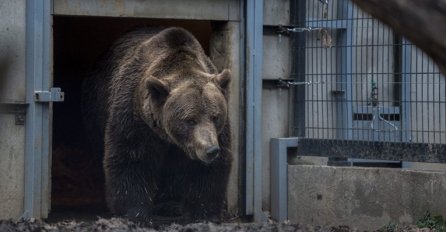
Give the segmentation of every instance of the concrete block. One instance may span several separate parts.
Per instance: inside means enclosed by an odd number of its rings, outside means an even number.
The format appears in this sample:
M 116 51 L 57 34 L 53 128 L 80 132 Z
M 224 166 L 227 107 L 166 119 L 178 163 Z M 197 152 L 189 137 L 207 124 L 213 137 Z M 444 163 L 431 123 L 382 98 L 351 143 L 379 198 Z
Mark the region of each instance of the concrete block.
M 434 215 L 446 215 L 446 172 L 434 172 L 394 169 L 364 168 L 354 168 L 319 166 L 301 165 L 288 165 L 288 171 L 288 201 L 288 217 L 291 222 L 314 225 L 346 225 L 361 230 L 376 230 L 386 225 L 390 222 L 402 224 L 415 223 L 427 210 Z
M 290 4 L 289 0 L 265 0 L 264 3 L 264 25 L 289 25 L 290 23 Z
M 13 114 L 0 114 L 0 219 L 18 219 L 23 212 L 24 184 L 24 153 L 25 131 L 24 126 L 19 126 L 15 125 L 15 119 Z
M 263 38 L 263 47 L 264 51 L 263 54 L 263 66 L 262 70 L 263 74 L 263 79 L 283 79 L 290 78 L 290 71 L 291 65 L 290 63 L 291 59 L 290 44 L 289 37 L 285 36 L 279 36 L 276 34 L 265 34 Z
M 262 179 L 262 205 L 264 210 L 270 210 L 270 142 L 271 138 L 281 138 L 289 136 L 289 128 L 292 118 L 289 114 L 292 93 L 289 89 L 265 88 L 262 91 L 262 145 L 263 159 L 262 166 L 263 164 Z

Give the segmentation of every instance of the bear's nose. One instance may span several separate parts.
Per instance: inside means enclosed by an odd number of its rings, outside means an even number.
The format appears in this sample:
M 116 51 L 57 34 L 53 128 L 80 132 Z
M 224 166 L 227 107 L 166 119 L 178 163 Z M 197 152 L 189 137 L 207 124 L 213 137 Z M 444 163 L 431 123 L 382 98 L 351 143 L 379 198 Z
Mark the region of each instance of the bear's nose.
M 209 150 L 208 148 L 206 152 L 208 157 L 212 159 L 216 157 L 219 153 L 220 149 L 219 146 L 213 146 L 209 148 Z

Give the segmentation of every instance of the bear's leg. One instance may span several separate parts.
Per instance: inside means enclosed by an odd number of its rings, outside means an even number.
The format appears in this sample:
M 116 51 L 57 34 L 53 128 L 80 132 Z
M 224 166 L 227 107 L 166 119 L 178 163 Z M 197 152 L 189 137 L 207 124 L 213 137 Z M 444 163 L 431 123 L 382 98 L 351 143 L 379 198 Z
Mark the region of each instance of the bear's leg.
M 149 221 L 152 213 L 153 200 L 154 192 L 154 188 L 150 186 L 147 178 L 147 174 L 143 171 L 148 168 L 136 161 L 123 160 L 120 162 L 115 159 L 110 163 L 110 155 L 105 162 L 104 161 L 106 174 L 106 188 L 107 202 L 112 212 L 127 217 L 132 220 L 143 221 Z
M 152 214 L 153 202 L 156 187 L 150 179 L 154 175 L 150 175 L 149 171 L 153 171 L 148 163 L 141 160 L 137 160 L 131 159 L 130 154 L 136 151 L 120 149 L 119 148 L 125 146 L 119 146 L 109 142 L 105 150 L 105 157 L 104 161 L 105 177 L 107 204 L 112 212 L 119 215 L 126 216 L 131 220 L 146 221 L 150 220 L 150 215 Z
M 191 180 L 191 186 L 190 191 L 185 201 L 186 202 L 185 209 L 190 216 L 191 219 L 196 220 L 208 220 L 216 222 L 220 221 L 223 219 L 226 208 L 226 191 L 230 168 L 230 164 L 221 163 L 204 167 L 198 172 L 194 172 L 199 176 L 197 176 Z

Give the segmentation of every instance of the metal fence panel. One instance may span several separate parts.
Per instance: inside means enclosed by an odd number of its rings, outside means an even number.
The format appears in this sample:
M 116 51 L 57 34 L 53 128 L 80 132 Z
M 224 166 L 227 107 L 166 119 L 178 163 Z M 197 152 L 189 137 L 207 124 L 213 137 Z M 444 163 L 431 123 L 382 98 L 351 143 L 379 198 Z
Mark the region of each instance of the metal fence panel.
M 301 27 L 294 30 L 303 43 L 297 44 L 297 51 L 305 51 L 305 62 L 294 63 L 296 72 L 300 82 L 305 82 L 305 91 L 297 99 L 297 104 L 305 108 L 296 110 L 296 119 L 304 119 L 304 123 L 296 121 L 294 130 L 296 135 L 309 140 L 326 140 L 330 144 L 344 143 L 357 144 L 369 143 L 364 149 L 372 149 L 385 143 L 392 146 L 383 146 L 394 152 L 401 153 L 413 145 L 427 148 L 416 151 L 428 153 L 422 155 L 431 155 L 442 156 L 441 152 L 446 144 L 446 124 L 444 115 L 446 115 L 446 80 L 437 67 L 427 55 L 385 25 L 359 9 L 348 0 L 319 1 L 315 0 L 305 0 L 305 15 L 297 24 Z M 444 162 L 443 158 L 424 159 L 410 151 L 405 155 L 391 154 L 385 151 L 389 159 L 402 159 L 414 161 L 425 160 L 433 160 L 437 162 Z M 380 155 L 369 155 L 368 158 L 385 158 Z M 427 145 L 434 145 L 439 149 L 432 149 Z M 367 155 L 355 155 L 361 158 L 367 158 Z M 325 148 L 333 150 L 333 145 Z M 399 146 L 403 149 L 392 149 Z

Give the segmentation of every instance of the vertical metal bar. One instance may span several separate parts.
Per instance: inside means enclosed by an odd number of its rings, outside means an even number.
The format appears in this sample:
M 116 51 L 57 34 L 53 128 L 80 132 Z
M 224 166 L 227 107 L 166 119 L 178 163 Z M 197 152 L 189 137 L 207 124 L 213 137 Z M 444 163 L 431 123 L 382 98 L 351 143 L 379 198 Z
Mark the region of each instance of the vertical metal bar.
M 401 48 L 402 52 L 401 57 L 402 57 L 401 66 L 401 80 L 402 84 L 401 85 L 401 112 L 402 142 L 412 142 L 411 133 L 411 122 L 410 124 L 411 116 L 411 100 L 410 96 L 411 88 L 411 73 L 411 45 L 407 39 L 403 38 L 401 41 L 402 45 Z
M 246 80 L 246 96 L 245 101 L 246 99 L 245 107 L 246 105 L 245 135 L 245 139 L 246 149 L 245 153 L 246 159 L 246 171 L 245 192 L 246 196 L 245 207 L 245 215 L 254 215 L 254 138 L 252 137 L 254 129 L 254 124 L 253 120 L 254 115 L 253 102 L 254 82 L 253 84 L 254 73 L 253 75 L 254 70 L 252 48 L 254 42 L 252 36 L 253 38 L 253 34 L 252 27 L 248 24 L 252 24 L 252 6 L 252 1 L 248 0 L 246 6 L 245 4 L 246 16 L 245 26 L 246 32 L 246 45 L 245 49 L 246 53 L 245 57 L 246 61 L 245 65 L 246 71 L 245 82 Z
M 246 61 L 246 117 L 246 179 L 246 197 L 247 197 L 245 209 L 247 214 L 253 214 L 255 222 L 259 222 L 263 220 L 262 204 L 262 152 L 261 113 L 262 74 L 263 50 L 263 0 L 247 0 L 246 7 Z
M 42 146 L 42 185 L 41 218 L 47 218 L 50 209 L 51 189 L 51 170 L 52 138 L 52 102 L 43 105 L 42 134 L 43 141 Z M 53 0 L 43 1 L 44 7 L 43 21 L 44 27 L 43 39 L 44 43 L 43 56 L 43 76 L 42 85 L 45 90 L 49 90 L 53 85 L 52 71 L 53 63 L 53 58 L 52 26 L 52 20 Z
M 315 109 L 312 111 L 313 115 L 314 126 L 313 127 L 315 132 L 315 138 L 321 138 L 320 134 L 322 125 L 321 124 L 321 118 L 323 117 L 320 113 L 321 103 L 322 97 L 319 91 L 319 87 L 312 84 L 311 89 L 311 93 L 319 93 L 317 94 L 313 94 L 312 98 L 314 102 L 313 104 Z M 314 71 L 311 72 L 312 76 L 311 77 L 311 81 L 319 78 L 323 75 L 322 64 L 321 65 L 322 59 L 322 45 L 319 43 L 313 45 L 314 55 L 316 58 L 316 62 L 311 62 L 313 63 L 312 67 Z M 317 24 L 321 22 L 321 11 L 324 6 L 321 2 L 315 2 L 316 7 L 312 8 L 316 10 L 315 18 Z
M 308 92 L 305 100 L 308 105 L 308 109 L 306 112 L 306 118 L 308 122 L 306 126 L 309 127 L 308 134 L 307 132 L 307 137 L 313 138 L 317 138 L 316 135 L 316 117 L 314 116 L 316 111 L 316 106 L 315 108 L 317 97 L 314 93 L 314 86 L 308 86 L 306 89 Z M 306 62 L 305 78 L 311 80 L 319 74 L 315 68 L 315 62 L 313 62 L 317 57 L 315 53 L 315 42 L 314 35 L 310 34 L 311 33 L 306 33 L 307 42 L 305 45 L 305 49 L 308 54 L 308 58 L 307 60 L 312 62 Z M 310 15 L 306 17 L 304 22 L 306 27 L 309 21 L 313 22 L 317 20 L 315 11 L 318 9 L 315 7 L 316 1 L 308 1 L 307 12 Z
M 292 53 L 291 54 L 291 78 L 295 78 L 297 82 L 305 82 L 306 65 L 305 60 L 306 56 L 305 52 L 306 38 L 306 33 L 291 33 L 291 45 L 292 51 L 297 51 Z M 294 93 L 294 102 L 295 102 L 293 110 L 294 110 L 294 135 L 300 137 L 306 137 L 305 128 L 305 120 L 306 110 L 305 103 L 306 87 L 303 85 L 296 85 Z M 299 27 L 305 27 L 306 11 L 306 1 L 290 1 L 290 23 Z
M 50 87 L 50 72 L 51 26 L 50 18 L 51 2 L 50 0 L 39 1 L 35 0 L 27 0 L 26 5 L 26 94 L 26 102 L 29 104 L 26 117 L 25 178 L 24 218 L 37 218 L 46 217 L 48 207 L 43 204 L 48 204 L 47 196 L 42 193 L 47 193 L 49 186 L 49 148 L 50 142 L 49 138 L 50 124 L 49 120 L 50 114 L 48 104 L 38 104 L 34 102 L 34 90 L 48 90 Z
M 432 68 L 433 68 L 430 63 L 430 57 L 426 55 L 425 54 L 424 59 L 426 62 L 426 69 L 423 82 L 423 89 L 425 89 L 425 91 L 426 99 L 423 99 L 423 105 L 426 106 L 426 110 L 423 110 L 423 112 L 427 112 L 427 117 L 423 117 L 426 122 L 426 127 L 424 127 L 427 132 L 427 138 L 425 142 L 428 143 L 433 143 L 432 139 L 431 138 L 432 131 L 431 124 L 430 115 L 432 115 L 432 110 L 430 106 L 431 106 L 432 101 L 430 101 L 429 96 L 431 92 L 430 90 L 430 86 L 434 78 L 432 76 L 433 71 Z
M 357 7 L 356 8 L 356 19 L 355 17 L 356 25 L 356 39 L 357 37 L 356 45 L 358 45 L 355 50 L 356 56 L 357 58 L 359 55 L 359 68 L 357 62 L 355 65 L 356 69 L 360 71 L 354 74 L 355 79 L 354 80 L 361 85 L 360 93 L 365 93 L 366 99 L 361 101 L 357 103 L 358 107 L 362 107 L 365 102 L 367 105 L 367 98 L 370 94 L 368 90 L 367 84 L 364 90 L 364 86 L 363 82 L 366 71 L 363 70 L 367 67 L 365 56 L 363 53 L 364 48 L 363 43 L 364 37 L 363 39 L 364 31 L 364 12 Z M 371 136 L 372 132 L 369 127 L 365 128 L 361 128 L 361 132 L 363 136 L 364 143 L 369 140 L 371 140 Z M 365 79 L 367 83 L 367 78 L 365 78 Z M 358 24 L 360 20 L 360 25 Z
M 442 139 L 443 128 L 442 125 L 442 121 L 444 121 L 442 118 L 442 106 L 444 106 L 444 104 L 440 104 L 442 98 L 441 95 L 442 91 L 441 90 L 442 85 L 441 78 L 442 78 L 441 74 L 437 69 L 437 78 L 438 82 L 437 86 L 437 94 L 434 96 L 437 96 L 436 104 L 438 108 L 438 112 L 436 113 L 434 117 L 437 117 L 437 122 L 438 128 L 437 126 L 438 139 L 438 143 L 444 143 Z
M 246 30 L 245 5 L 246 1 L 239 1 L 240 21 L 240 26 L 239 31 L 240 35 L 239 42 L 239 62 L 240 68 L 239 73 L 241 78 L 240 85 L 239 93 L 240 97 L 239 102 L 240 115 L 239 122 L 239 135 L 246 135 L 247 115 L 247 111 L 246 102 L 246 77 L 246 67 L 245 69 L 246 61 L 246 56 L 245 52 L 246 46 Z M 248 169 L 247 160 L 247 155 L 239 155 L 239 173 L 241 173 L 242 178 L 240 178 L 239 185 L 239 189 L 240 193 L 238 197 L 238 205 L 239 211 L 246 215 L 247 214 L 246 205 L 248 198 L 246 191 L 248 178 L 247 177 L 247 167 Z M 246 136 L 240 136 L 240 146 L 238 150 L 239 154 L 246 154 Z
M 342 4 L 338 8 L 343 9 L 339 12 L 343 12 L 347 15 L 342 16 L 347 18 L 347 28 L 341 32 L 337 43 L 338 48 L 337 53 L 340 53 L 339 58 L 337 61 L 338 70 L 340 70 L 341 78 L 339 86 L 339 90 L 344 91 L 341 100 L 339 107 L 342 109 L 337 116 L 337 121 L 338 127 L 342 124 L 342 129 L 338 133 L 338 138 L 342 139 L 351 140 L 352 138 L 353 113 L 352 111 L 353 97 L 352 90 L 353 92 L 352 83 L 352 59 L 353 25 L 352 20 L 353 16 L 352 3 L 349 1 L 343 0 L 345 1 L 339 1 L 338 4 Z

